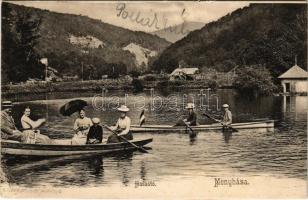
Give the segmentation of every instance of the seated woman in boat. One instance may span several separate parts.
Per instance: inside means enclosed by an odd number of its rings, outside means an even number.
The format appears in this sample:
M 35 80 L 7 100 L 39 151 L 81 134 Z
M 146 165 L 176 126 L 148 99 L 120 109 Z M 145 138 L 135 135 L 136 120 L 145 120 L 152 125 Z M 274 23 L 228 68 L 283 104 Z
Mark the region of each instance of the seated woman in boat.
M 117 135 L 115 134 L 110 135 L 107 140 L 107 143 L 116 143 L 124 141 L 122 138 L 120 138 L 123 137 L 128 140 L 132 140 L 133 138 L 133 136 L 130 130 L 131 120 L 127 115 L 126 115 L 129 110 L 129 109 L 127 106 L 123 105 L 119 107 L 121 108 L 116 109 L 120 112 L 120 117 L 117 122 L 115 126 L 109 128 L 114 131 L 117 132 Z M 122 136 L 120 137 L 118 136 Z
M 86 116 L 85 112 L 83 109 L 79 111 L 79 118 L 76 119 L 73 128 L 76 133 L 72 139 L 72 144 L 75 145 L 79 145 L 86 144 L 87 139 L 87 135 L 91 126 L 93 125 L 91 119 L 87 117 Z
M 196 126 L 197 124 L 197 116 L 195 112 L 194 111 L 194 104 L 192 103 L 188 103 L 186 107 L 185 107 L 188 111 L 187 117 L 184 119 L 179 119 L 175 126 L 186 126 L 186 124 L 190 126 Z
M 25 143 L 38 144 L 55 144 L 55 142 L 47 136 L 45 135 L 40 134 L 40 131 L 36 129 L 39 128 L 44 122 L 45 124 L 46 119 L 42 118 L 35 121 L 31 119 L 30 118 L 31 110 L 28 106 L 27 108 L 25 108 L 23 116 L 21 117 L 22 133 L 23 131 L 22 139 L 21 141 Z
M 102 126 L 99 125 L 100 121 L 100 119 L 98 118 L 93 118 L 92 121 L 93 125 L 90 127 L 89 132 L 87 136 L 87 142 L 85 143 L 90 144 L 95 144 L 102 143 L 103 135 L 103 130 Z

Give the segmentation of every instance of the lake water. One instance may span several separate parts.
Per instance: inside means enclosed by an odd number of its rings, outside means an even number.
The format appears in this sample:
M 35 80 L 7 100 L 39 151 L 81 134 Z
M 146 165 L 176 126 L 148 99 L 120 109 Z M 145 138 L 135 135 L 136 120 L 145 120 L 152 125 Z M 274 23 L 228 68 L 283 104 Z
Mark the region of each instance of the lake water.
M 267 118 L 276 120 L 274 132 L 268 132 L 240 131 L 236 133 L 226 134 L 219 132 L 199 132 L 193 141 L 187 134 L 179 133 L 135 133 L 134 138 L 153 138 L 153 142 L 148 145 L 151 149 L 149 154 L 136 152 L 110 156 L 72 157 L 32 160 L 2 159 L 2 163 L 9 182 L 13 185 L 32 187 L 51 186 L 67 187 L 78 186 L 96 187 L 101 186 L 134 186 L 135 182 L 143 180 L 153 181 L 158 185 L 167 181 L 172 181 L 172 176 L 179 180 L 196 180 L 196 177 L 233 177 L 236 173 L 243 177 L 261 177 L 266 176 L 288 180 L 305 180 L 307 176 L 307 112 L 307 96 L 287 97 L 270 97 L 248 98 L 231 90 L 220 90 L 210 93 L 212 97 L 208 99 L 208 93 L 204 90 L 203 100 L 200 99 L 200 91 L 193 91 L 165 92 L 149 91 L 136 95 L 129 92 L 125 99 L 125 91 L 108 92 L 103 94 L 95 93 L 78 94 L 74 93 L 39 95 L 35 97 L 21 97 L 17 96 L 11 99 L 18 102 L 14 110 L 14 115 L 16 122 L 20 118 L 22 110 L 28 105 L 32 110 L 32 118 L 46 117 L 48 122 L 41 130 L 52 138 L 69 138 L 73 136 L 72 127 L 77 114 L 70 117 L 64 117 L 59 114 L 59 108 L 65 103 L 73 99 L 78 98 L 86 100 L 89 104 L 85 111 L 88 117 L 100 117 L 103 124 L 112 125 L 117 119 L 119 114 L 113 110 L 119 104 L 126 103 L 132 110 L 127 114 L 131 117 L 133 124 L 138 124 L 141 108 L 145 108 L 146 124 L 174 124 L 179 117 L 184 114 L 183 103 L 194 101 L 197 105 L 198 121 L 201 125 L 214 122 L 201 116 L 201 112 L 207 112 L 216 117 L 220 117 L 221 111 L 216 109 L 223 103 L 228 103 L 233 114 L 234 122 L 242 122 Z M 104 103 L 98 95 L 104 96 Z M 199 110 L 202 104 L 203 111 Z M 103 105 L 106 110 L 101 110 Z M 106 132 L 104 138 L 108 137 Z

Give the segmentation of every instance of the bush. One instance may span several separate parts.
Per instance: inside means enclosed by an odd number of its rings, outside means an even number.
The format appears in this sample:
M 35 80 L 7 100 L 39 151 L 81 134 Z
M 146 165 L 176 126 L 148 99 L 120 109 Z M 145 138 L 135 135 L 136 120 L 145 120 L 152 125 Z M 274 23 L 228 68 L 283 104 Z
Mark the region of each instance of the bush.
M 216 80 L 209 80 L 208 85 L 208 87 L 212 89 L 213 90 L 217 90 L 217 89 L 219 86 Z
M 156 77 L 152 75 L 148 75 L 144 77 L 144 80 L 147 81 L 156 81 Z
M 272 77 L 269 70 L 264 67 L 256 66 L 245 66 L 239 70 L 237 79 L 235 81 L 234 85 L 236 89 L 247 94 L 268 95 L 273 93 L 273 92 L 277 91 L 277 86 L 273 84 Z

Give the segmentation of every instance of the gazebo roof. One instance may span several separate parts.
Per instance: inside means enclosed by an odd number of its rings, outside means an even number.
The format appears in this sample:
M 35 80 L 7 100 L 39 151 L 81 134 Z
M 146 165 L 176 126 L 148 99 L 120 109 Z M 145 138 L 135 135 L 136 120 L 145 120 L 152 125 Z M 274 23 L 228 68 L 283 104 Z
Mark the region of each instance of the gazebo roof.
M 301 68 L 297 65 L 295 65 L 292 67 L 284 73 L 277 78 L 283 79 L 292 78 L 308 78 L 308 74 L 305 70 Z

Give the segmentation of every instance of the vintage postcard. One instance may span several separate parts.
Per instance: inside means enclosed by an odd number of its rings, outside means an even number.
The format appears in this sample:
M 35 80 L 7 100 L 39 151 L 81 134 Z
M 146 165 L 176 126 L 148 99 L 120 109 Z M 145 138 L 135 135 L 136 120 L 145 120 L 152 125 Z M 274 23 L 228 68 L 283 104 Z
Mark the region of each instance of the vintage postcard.
M 308 86 L 307 59 L 307 5 L 305 1 L 277 2 L 219 1 L 1 1 L 1 143 L 0 194 L 2 198 L 51 198 L 146 199 L 292 199 L 307 198 L 307 90 Z

